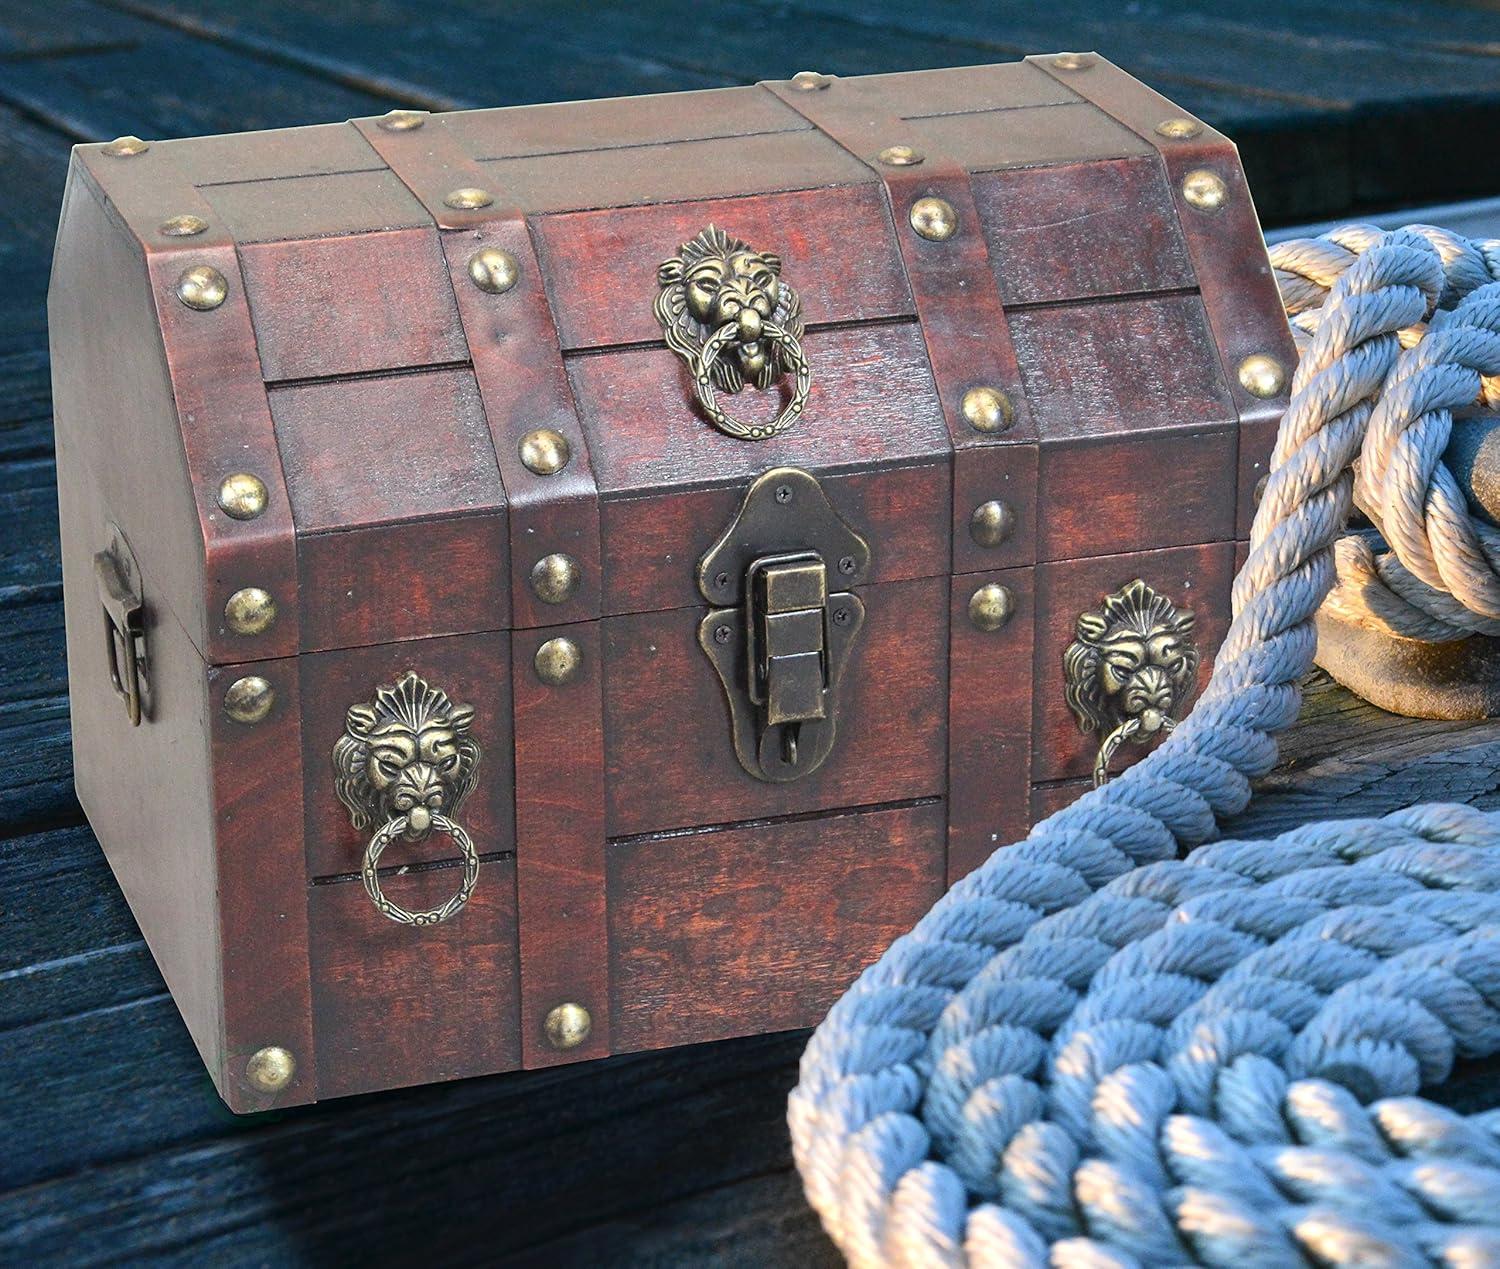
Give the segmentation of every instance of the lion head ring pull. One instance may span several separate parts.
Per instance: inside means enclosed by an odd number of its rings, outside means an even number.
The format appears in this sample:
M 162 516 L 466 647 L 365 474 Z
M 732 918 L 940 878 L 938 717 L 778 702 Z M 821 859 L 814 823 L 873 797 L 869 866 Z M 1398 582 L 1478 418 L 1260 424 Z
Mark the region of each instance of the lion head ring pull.
M 811 385 L 811 372 L 800 343 L 804 330 L 800 296 L 781 276 L 781 257 L 754 248 L 711 224 L 659 266 L 655 310 L 668 346 L 686 361 L 691 371 L 694 395 L 716 429 L 739 439 L 762 440 L 790 429 L 802 415 Z M 748 384 L 767 390 L 785 373 L 794 376 L 791 397 L 772 421 L 759 424 L 746 423 L 728 413 L 718 402 L 717 392 L 738 393 Z
M 352 705 L 347 711 L 345 730 L 333 748 L 335 790 L 358 831 L 378 825 L 366 848 L 360 870 L 364 887 L 375 907 L 391 921 L 424 927 L 442 922 L 456 914 L 473 894 L 480 862 L 472 839 L 454 818 L 474 787 L 481 749 L 470 733 L 475 710 L 458 703 L 411 671 L 393 685 L 378 687 L 371 702 Z M 456 892 L 438 908 L 412 912 L 386 898 L 380 885 L 379 864 L 384 851 L 396 840 L 423 842 L 435 831 L 448 835 L 462 854 L 462 879 Z
M 1127 742 L 1144 744 L 1171 731 L 1196 679 L 1200 655 L 1191 637 L 1195 618 L 1138 579 L 1105 598 L 1098 609 L 1082 613 L 1077 620 L 1074 640 L 1063 655 L 1066 700 L 1084 733 L 1098 732 L 1103 736 L 1094 763 L 1093 780 L 1096 787 L 1109 782 L 1109 766 L 1119 748 Z

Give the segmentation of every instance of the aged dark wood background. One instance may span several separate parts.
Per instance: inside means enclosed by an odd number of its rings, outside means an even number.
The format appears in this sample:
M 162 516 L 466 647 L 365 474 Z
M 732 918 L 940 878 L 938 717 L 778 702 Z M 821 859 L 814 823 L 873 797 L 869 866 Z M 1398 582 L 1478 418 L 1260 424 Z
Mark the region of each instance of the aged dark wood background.
M 69 144 L 129 133 L 155 138 L 345 119 L 402 105 L 445 108 L 664 91 L 746 82 L 809 68 L 844 74 L 1006 60 L 1026 52 L 1095 47 L 1237 138 L 1268 225 L 1495 194 L 1500 132 L 1500 7 L 1398 0 L 1227 0 L 1204 4 L 1063 0 L 987 13 L 944 0 L 823 0 L 705 5 L 692 0 L 533 3 L 285 0 L 196 5 L 184 0 L 0 0 L 0 760 L 0 1262 L 316 1263 L 374 1259 L 601 1264 L 816 1264 L 833 1260 L 792 1175 L 782 1112 L 803 1036 L 784 1035 L 357 1099 L 253 1119 L 234 1119 L 220 1105 L 72 797 L 44 310 L 47 270 Z M 1500 806 L 1500 725 L 1451 726 L 1397 721 L 1318 683 L 1283 766 L 1241 829 L 1272 831 L 1320 814 L 1368 814 L 1433 796 Z M 1493 1070 L 1467 1069 L 1444 1096 L 1471 1109 L 1495 1096 Z

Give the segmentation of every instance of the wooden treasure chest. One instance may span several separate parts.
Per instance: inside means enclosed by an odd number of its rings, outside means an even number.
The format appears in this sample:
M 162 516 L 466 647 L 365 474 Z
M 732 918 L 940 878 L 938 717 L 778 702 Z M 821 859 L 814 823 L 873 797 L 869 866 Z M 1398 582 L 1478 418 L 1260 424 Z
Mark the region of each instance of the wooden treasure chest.
M 1003 65 L 843 80 L 814 74 L 726 91 L 437 115 L 410 112 L 275 133 L 78 147 L 63 208 L 50 300 L 77 792 L 221 1094 L 235 1111 L 812 1024 L 854 975 L 987 853 L 1147 748 L 1186 708 L 1225 629 L 1238 542 L 1245 540 L 1294 354 L 1234 147 L 1097 56 L 1070 53 Z

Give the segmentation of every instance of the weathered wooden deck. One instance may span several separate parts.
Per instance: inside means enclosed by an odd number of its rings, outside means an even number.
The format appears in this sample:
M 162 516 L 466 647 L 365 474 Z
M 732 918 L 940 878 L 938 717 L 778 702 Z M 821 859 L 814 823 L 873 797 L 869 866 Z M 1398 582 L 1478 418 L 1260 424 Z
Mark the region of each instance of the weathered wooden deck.
M 43 297 L 68 145 L 130 132 L 150 138 L 320 122 L 410 105 L 443 108 L 675 90 L 785 76 L 804 67 L 845 74 L 1002 60 L 1052 48 L 1096 48 L 1240 139 L 1262 214 L 1270 225 L 1496 194 L 1493 155 L 1500 150 L 1500 13 L 1486 6 L 1375 0 L 1229 0 L 1199 5 L 1063 0 L 980 18 L 969 4 L 886 0 L 796 0 L 770 5 L 663 0 L 528 4 L 246 0 L 231 7 L 174 0 L 0 0 L 0 705 L 0 1236 L 0 1263 L 184 1262 L 221 1264 L 374 1261 L 811 1265 L 833 1260 L 791 1173 L 783 1113 L 803 1035 L 776 1036 L 344 1101 L 252 1120 L 223 1110 L 72 796 Z M 1500 724 L 1446 725 L 1396 720 L 1317 682 L 1281 766 L 1236 832 L 1273 832 L 1315 815 L 1371 814 L 1434 797 L 1500 806 Z M 1463 1069 L 1442 1096 L 1467 1109 L 1497 1098 L 1494 1066 Z M 1463 229 L 1500 233 L 1500 216 L 1469 210 Z

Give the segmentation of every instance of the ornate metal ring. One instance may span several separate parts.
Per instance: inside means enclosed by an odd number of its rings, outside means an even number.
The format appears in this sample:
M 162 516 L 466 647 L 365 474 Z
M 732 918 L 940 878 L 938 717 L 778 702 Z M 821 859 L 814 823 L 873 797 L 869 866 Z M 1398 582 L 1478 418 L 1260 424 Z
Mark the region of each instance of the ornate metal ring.
M 791 399 L 774 420 L 766 424 L 749 424 L 738 420 L 719 406 L 712 378 L 714 364 L 724 349 L 738 337 L 738 326 L 731 321 L 717 329 L 693 358 L 691 364 L 696 398 L 714 426 L 727 434 L 740 439 L 762 440 L 788 430 L 801 416 L 811 386 L 811 370 L 796 337 L 788 330 L 772 322 L 763 323 L 764 335 L 778 351 L 780 359 L 790 364 L 795 376 L 795 388 Z
M 459 824 L 433 812 L 430 817 L 432 827 L 449 835 L 460 850 L 463 860 L 463 877 L 458 891 L 439 907 L 414 913 L 385 898 L 381 888 L 378 873 L 379 861 L 384 851 L 396 838 L 405 835 L 409 817 L 401 816 L 387 821 L 371 838 L 364 855 L 361 873 L 364 888 L 377 909 L 390 920 L 406 925 L 427 926 L 438 924 L 455 915 L 472 896 L 477 881 L 479 858 L 471 838 Z

